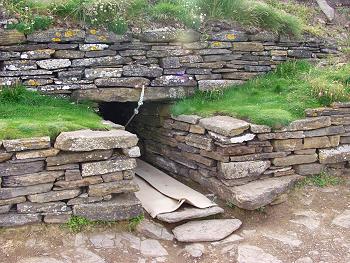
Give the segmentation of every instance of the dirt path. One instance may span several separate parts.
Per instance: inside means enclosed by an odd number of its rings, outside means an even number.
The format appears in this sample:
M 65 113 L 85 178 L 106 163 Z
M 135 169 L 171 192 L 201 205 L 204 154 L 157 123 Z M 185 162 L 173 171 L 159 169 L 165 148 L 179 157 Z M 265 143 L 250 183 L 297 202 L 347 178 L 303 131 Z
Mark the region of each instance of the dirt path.
M 243 226 L 235 234 L 236 241 L 224 243 L 204 243 L 204 254 L 198 258 L 193 258 L 184 250 L 185 244 L 172 241 L 153 241 L 137 233 L 127 233 L 125 224 L 109 227 L 95 227 L 77 234 L 69 232 L 66 228 L 59 226 L 50 226 L 40 225 L 9 229 L 2 229 L 0 233 L 0 262 L 10 263 L 103 263 L 136 262 L 140 263 L 157 262 L 168 262 L 172 263 L 193 262 L 216 263 L 214 262 L 265 263 L 283 262 L 310 263 L 314 262 L 321 263 L 350 263 L 350 178 L 344 185 L 323 188 L 311 187 L 294 190 L 285 203 L 266 208 L 262 211 L 245 212 L 236 208 L 225 207 L 226 212 L 222 217 L 226 218 L 237 217 L 243 221 Z M 154 257 L 146 256 L 153 253 Z

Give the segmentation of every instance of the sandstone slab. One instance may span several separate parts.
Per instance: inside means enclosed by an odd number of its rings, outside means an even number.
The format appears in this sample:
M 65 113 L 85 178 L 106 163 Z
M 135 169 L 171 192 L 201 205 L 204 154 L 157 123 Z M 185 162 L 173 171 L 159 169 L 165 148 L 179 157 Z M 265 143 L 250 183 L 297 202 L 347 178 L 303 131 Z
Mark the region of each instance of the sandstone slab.
M 247 177 L 251 177 L 255 178 L 259 176 L 270 167 L 270 162 L 268 161 L 249 161 L 245 162 L 236 162 L 222 163 L 224 162 L 219 163 L 219 170 L 223 179 L 229 180 L 242 178 Z
M 33 42 L 43 43 L 48 42 L 58 42 L 56 43 L 62 42 L 83 41 L 85 37 L 85 31 L 77 29 L 73 29 L 53 28 L 55 29 L 51 29 L 43 31 L 38 31 L 28 35 L 27 38 L 28 41 Z
M 52 157 L 48 157 L 46 160 L 48 166 L 53 166 L 69 164 L 73 163 L 86 162 L 94 161 L 103 160 L 109 159 L 112 155 L 113 150 L 95 150 L 97 151 L 81 152 L 63 152 L 60 154 L 56 156 Z
M 226 116 L 216 116 L 212 117 L 204 118 L 199 121 L 199 125 L 206 129 L 225 136 L 231 136 L 229 137 L 235 136 L 241 134 L 250 127 L 250 124 L 242 120 L 241 120 Z
M 237 262 L 240 263 L 258 263 L 256 262 L 263 263 L 283 263 L 282 261 L 272 255 L 267 253 L 262 249 L 258 247 L 249 245 L 241 245 L 239 246 L 238 247 L 238 251 Z
M 152 66 L 138 65 L 128 65 L 123 67 L 123 74 L 124 76 L 135 77 L 145 77 L 152 78 L 159 77 L 162 75 L 163 71 L 163 69 L 159 67 Z
M 40 223 L 42 220 L 42 216 L 38 214 L 20 214 L 10 213 L 8 214 L 0 214 L 0 226 L 3 227 L 20 226 L 30 224 Z
M 240 227 L 242 223 L 239 219 L 215 219 L 213 220 L 209 220 L 195 221 L 189 222 L 174 228 L 173 231 L 176 239 L 181 242 L 195 242 L 216 241 L 220 240 L 226 237 L 232 233 Z
M 6 151 L 11 152 L 29 150 L 50 148 L 50 138 L 48 137 L 39 137 L 37 138 L 20 139 L 12 140 L 4 140 L 3 143 L 4 148 L 5 146 Z
M 335 148 L 327 149 L 323 149 L 319 150 L 319 162 L 323 164 L 337 163 L 350 160 L 350 145 L 342 145 Z
M 42 203 L 44 204 L 38 203 L 25 202 L 17 205 L 17 209 L 18 213 L 30 214 L 43 213 L 47 213 L 58 214 L 71 211 L 70 210 L 70 208 L 63 202 L 54 202 Z
M 2 185 L 5 187 L 18 187 L 34 185 L 54 182 L 56 179 L 64 175 L 64 171 L 43 171 L 43 172 L 13 176 L 3 177 L 3 180 Z
M 118 159 L 113 159 L 105 161 L 96 162 L 84 163 L 82 165 L 82 176 L 85 177 L 85 176 L 100 175 L 115 172 L 126 170 L 131 170 L 135 168 L 136 166 L 136 161 L 135 159 L 127 158 L 116 158 Z
M 293 155 L 295 154 L 284 157 L 278 158 L 273 159 L 272 162 L 275 166 L 289 166 L 299 164 L 304 164 L 316 162 L 318 158 L 318 156 L 317 154 L 305 155 Z
M 45 193 L 29 195 L 27 197 L 29 201 L 36 203 L 42 203 L 58 201 L 62 200 L 66 200 L 74 198 L 81 194 L 81 190 L 79 189 L 74 189 L 72 190 L 52 191 Z
M 313 130 L 322 128 L 326 127 L 331 126 L 331 117 L 327 116 L 322 116 L 320 117 L 308 118 L 294 121 L 291 123 L 286 127 L 282 130 L 294 131 L 298 131 L 299 130 L 303 131 L 308 130 Z
M 37 61 L 38 66 L 41 68 L 48 70 L 58 69 L 62 68 L 66 68 L 70 66 L 71 66 L 71 61 L 68 59 L 48 59 L 46 60 L 41 60 Z
M 66 151 L 85 151 L 100 150 L 118 148 L 127 148 L 132 147 L 136 145 L 138 141 L 137 136 L 129 132 L 122 130 L 101 131 L 83 130 L 79 130 L 81 131 L 65 132 L 61 133 L 57 138 L 55 144 L 55 148 Z
M 104 183 L 102 183 L 94 185 L 90 185 L 88 191 L 89 196 L 94 197 L 98 197 L 105 196 L 110 194 L 114 194 L 130 192 L 135 192 L 139 190 L 138 186 L 134 181 L 130 180 L 125 180 L 123 181 L 119 181 Z
M 1 200 L 6 199 L 11 199 L 17 197 L 28 195 L 32 194 L 43 193 L 47 192 L 51 190 L 53 185 L 52 183 L 47 183 L 49 184 L 40 184 L 32 186 L 21 187 L 11 188 L 0 188 L 0 198 Z
M 22 160 L 23 159 L 43 158 L 54 156 L 56 156 L 59 152 L 59 150 L 54 148 L 48 148 L 50 149 L 35 150 L 19 152 L 16 153 L 16 159 Z

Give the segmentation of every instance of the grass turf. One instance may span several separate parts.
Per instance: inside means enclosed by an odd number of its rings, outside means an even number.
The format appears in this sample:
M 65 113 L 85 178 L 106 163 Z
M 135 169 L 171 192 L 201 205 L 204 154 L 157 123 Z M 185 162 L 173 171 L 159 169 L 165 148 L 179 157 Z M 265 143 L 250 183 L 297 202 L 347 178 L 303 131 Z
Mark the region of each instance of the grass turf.
M 321 67 L 313 66 L 305 61 L 295 61 L 282 64 L 275 71 L 246 82 L 245 84 L 231 87 L 223 91 L 203 92 L 197 92 L 194 96 L 178 101 L 172 108 L 173 115 L 188 114 L 195 114 L 206 116 L 221 114 L 246 119 L 254 123 L 268 125 L 272 127 L 278 128 L 304 116 L 304 110 L 308 108 L 316 108 L 322 106 L 326 106 L 335 101 L 348 101 L 350 97 L 350 64 L 338 66 Z
M 61 131 L 69 131 L 88 128 L 93 129 L 107 129 L 101 122 L 101 117 L 94 113 L 89 104 L 75 104 L 66 99 L 43 96 L 36 92 L 26 90 L 24 87 L 0 88 L 0 140 L 41 136 L 49 136 L 54 139 Z

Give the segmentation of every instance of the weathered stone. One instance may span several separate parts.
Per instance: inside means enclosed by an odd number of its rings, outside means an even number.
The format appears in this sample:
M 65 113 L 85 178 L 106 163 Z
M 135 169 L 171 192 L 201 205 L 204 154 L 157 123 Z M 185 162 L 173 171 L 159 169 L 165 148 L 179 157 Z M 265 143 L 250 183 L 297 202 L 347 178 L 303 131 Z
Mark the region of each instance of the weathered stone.
M 282 132 L 266 133 L 258 134 L 258 139 L 262 141 L 267 140 L 275 139 L 279 140 L 292 139 L 303 138 L 305 137 L 303 132 L 301 131 L 296 131 L 292 132 Z
M 0 46 L 3 46 L 14 45 L 22 43 L 26 41 L 26 38 L 24 34 L 16 30 L 5 30 L 1 29 L 0 32 Z
M 304 149 L 323 148 L 334 147 L 339 145 L 340 140 L 340 136 L 338 135 L 334 136 L 326 137 L 328 136 L 318 137 L 314 137 L 304 138 Z
M 11 159 L 13 155 L 13 153 L 0 152 L 0 163 L 3 162 L 4 162 Z
M 17 204 L 21 203 L 26 201 L 26 198 L 24 196 L 20 196 L 20 197 L 11 198 L 2 200 L 0 200 L 0 206 L 10 205 Z
M 220 240 L 226 237 L 232 233 L 240 227 L 242 223 L 239 219 L 214 219 L 212 220 L 206 220 L 189 222 L 174 228 L 173 231 L 176 239 L 181 242 L 195 242 L 216 241 Z
M 99 87 L 130 87 L 135 88 L 144 86 L 148 86 L 150 84 L 150 80 L 146 78 L 138 77 L 129 77 L 125 78 L 103 78 L 97 79 L 95 80 L 95 84 Z
M 199 33 L 193 30 L 180 30 L 173 28 L 160 28 L 158 29 L 152 30 L 148 30 L 144 32 L 139 35 L 140 40 L 147 42 L 155 43 L 170 42 L 175 42 L 175 41 L 191 43 L 192 42 L 198 41 L 200 37 Z
M 92 80 L 98 78 L 118 78 L 122 76 L 123 70 L 122 68 L 90 68 L 92 69 L 87 68 L 86 70 L 85 68 L 85 77 L 88 79 Z
M 35 150 L 19 152 L 16 153 L 16 159 L 22 160 L 23 159 L 24 159 L 42 158 L 56 156 L 59 152 L 59 150 L 54 148 L 49 148 L 51 149 Z
M 181 86 L 196 86 L 197 84 L 195 80 L 191 77 L 184 75 L 185 76 L 168 75 L 164 75 L 155 79 L 151 82 L 151 86 L 174 86 L 172 87 Z
M 264 47 L 262 43 L 256 42 L 235 42 L 237 43 L 233 43 L 233 50 L 236 51 L 263 51 L 264 49 Z
M 21 76 L 31 76 L 46 75 L 50 75 L 54 72 L 46 70 L 19 70 L 17 71 L 0 71 L 0 76 L 8 77 Z
M 290 155 L 285 157 L 272 159 L 274 160 L 271 162 L 276 166 L 287 166 L 299 164 L 303 164 L 316 162 L 318 158 L 318 156 L 317 154 L 313 154 L 311 155 Z
M 129 60 L 118 55 L 116 56 L 99 57 L 95 58 L 88 58 L 76 59 L 72 61 L 72 67 L 88 67 L 107 66 L 116 66 L 121 65 Z
M 149 238 L 157 239 L 162 240 L 167 240 L 172 241 L 174 238 L 173 234 L 172 234 L 165 228 L 160 224 L 154 222 L 147 219 L 146 219 L 141 222 L 141 223 L 137 225 L 136 230 L 143 235 Z
M 53 185 L 52 183 L 47 183 L 49 184 L 42 184 L 31 186 L 24 187 L 8 188 L 0 188 L 0 198 L 1 200 L 6 199 L 11 199 L 16 197 L 28 195 L 33 194 L 42 193 L 50 191 Z
M 216 116 L 212 117 L 204 118 L 199 121 L 199 125 L 206 129 L 225 136 L 233 136 L 241 134 L 246 130 L 249 128 L 249 123 L 245 122 L 245 121 L 226 116 Z
M 12 60 L 8 61 L 4 61 L 3 64 L 3 69 L 6 71 L 16 71 L 29 70 L 33 70 L 37 69 L 37 65 L 35 61 L 33 60 Z
M 327 116 L 321 116 L 323 117 L 308 118 L 294 121 L 287 126 L 287 127 L 283 129 L 289 131 L 293 131 L 302 130 L 302 131 L 309 130 L 313 130 L 326 127 L 331 126 L 331 117 Z
M 84 51 L 99 51 L 107 49 L 110 46 L 106 44 L 97 44 L 93 43 L 95 44 L 80 44 L 79 46 L 79 50 Z
M 46 167 L 46 170 L 51 171 L 69 170 L 74 170 L 79 169 L 79 164 L 65 164 L 65 165 L 49 166 Z
M 43 171 L 45 166 L 44 161 L 33 161 L 35 162 L 21 163 L 8 163 L 10 162 L 4 163 L 0 163 L 0 177 L 5 176 L 11 176 L 27 174 L 31 173 L 35 173 Z
M 31 78 L 23 82 L 24 85 L 38 87 L 36 86 L 41 86 L 50 84 L 54 83 L 54 80 L 52 79 L 39 79 Z
M 86 177 L 79 180 L 71 181 L 63 181 L 65 180 L 58 181 L 54 183 L 54 190 L 71 189 L 75 189 L 81 187 L 85 187 L 90 185 L 102 183 L 103 181 L 103 179 L 99 176 L 89 176 L 91 177 Z
M 294 154 L 312 154 L 316 153 L 316 149 L 302 149 L 304 150 L 300 150 L 294 151 Z
M 53 191 L 52 191 L 45 193 L 36 194 L 27 196 L 28 200 L 35 203 L 44 203 L 71 199 L 77 197 L 80 193 L 81 195 L 81 190 L 79 189 L 75 189 L 71 190 Z
M 218 90 L 223 89 L 228 87 L 233 86 L 239 85 L 243 83 L 241 80 L 222 80 L 218 79 L 220 80 L 202 80 L 198 81 L 198 85 L 200 90 L 203 91 Z
M 250 182 L 244 185 L 238 186 L 233 187 L 231 190 L 233 194 L 233 198 L 231 201 L 237 206 L 241 208 L 250 210 L 254 210 L 260 207 L 265 206 L 273 201 L 278 196 L 286 191 L 293 186 L 295 182 L 301 178 L 300 176 L 296 175 L 289 176 L 285 176 L 276 178 L 271 178 Z
M 169 223 L 175 223 L 186 220 L 202 218 L 207 217 L 218 214 L 224 213 L 223 209 L 217 206 L 213 206 L 213 207 L 201 209 L 197 208 L 185 208 L 181 210 L 174 211 L 174 212 L 158 214 L 157 217 L 158 220 L 163 221 Z
M 163 69 L 159 67 L 153 66 L 150 67 L 142 65 L 128 65 L 123 67 L 123 74 L 124 76 L 143 77 L 147 77 L 151 78 L 155 77 L 159 77 L 162 75 L 163 71 Z
M 134 169 L 136 167 L 136 163 L 135 159 L 127 158 L 117 158 L 110 160 L 97 162 L 83 163 L 82 166 L 82 175 L 83 177 L 95 175 L 100 175 L 119 171 L 128 170 Z
M 111 150 L 95 150 L 97 151 L 81 152 L 62 152 L 58 155 L 53 157 L 48 157 L 46 160 L 48 166 L 52 166 L 68 164 L 73 163 L 88 162 L 92 161 L 105 160 L 109 159 L 112 155 L 113 151 Z
M 120 35 L 114 34 L 116 33 L 105 31 L 107 30 L 101 30 L 91 29 L 86 32 L 87 34 L 85 38 L 85 42 L 88 43 L 109 43 L 128 42 L 132 40 L 132 35 L 128 32 L 124 34 Z
M 349 161 L 350 159 L 350 145 L 342 145 L 335 148 L 327 149 L 323 149 L 319 150 L 319 162 L 323 164 L 339 163 L 340 162 Z
M 135 147 L 127 148 L 122 150 L 124 155 L 125 155 L 131 158 L 136 158 L 141 156 L 140 148 L 137 146 L 133 146 Z
M 43 43 L 48 42 L 67 42 L 80 41 L 84 40 L 85 36 L 85 31 L 76 29 L 68 29 L 54 28 L 56 29 L 51 29 L 43 31 L 38 31 L 28 35 L 27 38 L 28 41 L 33 42 Z
M 203 62 L 203 58 L 201 56 L 197 55 L 189 55 L 185 56 L 179 57 L 179 62 L 182 63 L 198 63 Z
M 119 148 L 127 148 L 135 146 L 137 144 L 138 140 L 137 136 L 133 134 L 123 130 L 99 131 L 83 130 L 78 131 L 70 132 L 64 132 L 59 135 L 56 140 L 55 144 L 55 148 L 66 151 L 87 151 L 108 149 Z
M 81 180 L 82 178 L 81 173 L 79 169 L 74 169 L 76 170 L 66 170 L 64 176 L 66 181 L 72 181 Z
M 5 187 L 14 187 L 27 186 L 41 184 L 54 182 L 56 179 L 64 175 L 64 171 L 45 171 L 37 173 L 29 174 L 15 176 L 3 177 L 3 180 L 2 185 Z
M 51 49 L 41 49 L 43 50 L 38 49 L 36 50 L 35 50 L 24 52 L 21 55 L 21 59 L 47 59 L 51 57 L 51 55 L 55 53 L 55 50 Z
M 55 58 L 64 59 L 75 59 L 84 58 L 84 52 L 76 50 L 58 50 L 54 52 L 54 56 Z
M 255 262 L 264 263 L 281 263 L 283 262 L 272 255 L 267 253 L 262 249 L 258 247 L 249 245 L 240 245 L 239 244 L 238 249 L 237 263 L 257 263 Z
M 271 128 L 269 126 L 263 125 L 250 124 L 250 128 L 251 132 L 256 133 L 267 133 L 271 132 Z
M 11 209 L 12 205 L 2 205 L 4 206 L 0 206 L 0 214 L 2 214 L 9 213 L 10 209 Z
M 83 70 L 68 70 L 70 71 L 66 71 L 58 72 L 58 77 L 59 79 L 68 80 L 81 80 L 83 77 Z
M 186 144 L 194 147 L 209 151 L 213 150 L 214 145 L 213 144 L 213 140 L 202 135 L 190 134 L 186 136 L 185 141 Z
M 343 213 L 337 216 L 333 219 L 332 224 L 335 225 L 345 228 L 350 229 L 350 210 L 345 210 Z
M 62 214 L 60 215 L 45 215 L 44 217 L 44 221 L 45 223 L 54 224 L 64 224 L 68 223 L 71 217 L 71 215 L 69 214 Z
M 273 147 L 275 151 L 291 151 L 303 149 L 303 143 L 302 139 L 287 139 L 285 140 L 273 140 L 272 143 Z
M 120 181 L 124 179 L 123 178 L 125 179 L 122 171 L 118 172 L 116 172 L 102 175 L 102 177 L 103 181 L 107 183 L 108 182 Z
M 143 213 L 142 207 L 140 201 L 136 198 L 134 194 L 121 194 L 116 196 L 111 200 L 102 202 L 87 204 L 81 204 L 73 206 L 73 213 L 78 216 L 82 216 L 91 220 L 96 220 L 113 221 L 124 220 L 136 217 Z
M 184 122 L 191 124 L 197 124 L 198 122 L 201 118 L 200 116 L 194 115 L 179 115 L 177 116 L 172 116 L 172 119 L 179 121 Z
M 288 50 L 288 55 L 289 57 L 298 58 L 311 58 L 313 54 L 311 51 L 305 50 Z
M 118 181 L 106 183 L 103 183 L 95 185 L 90 185 L 89 188 L 88 192 L 89 196 L 94 197 L 105 196 L 111 194 L 116 194 L 130 192 L 135 192 L 139 190 L 138 186 L 134 181 L 130 180 L 125 180 L 127 181 Z
M 313 175 L 320 174 L 323 170 L 325 165 L 317 163 L 312 163 L 310 164 L 304 164 L 294 165 L 293 168 L 297 174 L 302 175 Z
M 198 258 L 202 256 L 204 252 L 205 248 L 203 244 L 195 243 L 193 244 L 187 245 L 185 246 L 185 250 L 190 256 L 194 258 Z
M 41 213 L 45 213 L 58 214 L 70 211 L 70 208 L 63 202 L 49 202 L 41 204 L 39 203 L 24 202 L 17 205 L 17 209 L 18 213 L 31 214 Z
M 7 214 L 0 214 L 0 226 L 3 227 L 20 226 L 30 224 L 40 223 L 42 220 L 42 216 L 38 214 L 21 214 L 9 213 Z
M 3 143 L 4 148 L 5 146 L 6 151 L 11 152 L 28 150 L 41 149 L 49 148 L 50 146 L 50 138 L 48 137 L 38 137 L 36 138 L 21 139 L 11 140 L 4 140 Z
M 312 137 L 321 136 L 336 135 L 340 134 L 345 133 L 345 130 L 343 126 L 332 126 L 328 127 L 314 130 L 306 131 L 304 133 L 305 137 Z
M 142 241 L 141 242 L 140 247 L 140 251 L 143 256 L 156 257 L 163 257 L 168 255 L 168 253 L 164 247 L 156 240 L 147 239 Z
M 190 129 L 189 131 L 190 133 L 201 134 L 205 134 L 205 129 L 202 127 L 198 125 L 190 125 Z
M 164 57 L 166 58 L 161 58 L 160 62 L 160 66 L 165 69 L 170 68 L 180 68 L 181 66 L 181 64 L 178 57 Z
M 213 55 L 228 54 L 232 54 L 232 52 L 230 50 L 221 48 L 216 48 L 214 49 L 205 49 L 195 50 L 195 54 L 202 55 Z
M 4 52 L 0 51 L 0 61 L 4 61 L 12 59 L 20 59 L 20 57 L 21 53 L 19 52 L 9 51 L 11 52 Z
M 255 134 L 249 133 L 233 137 L 228 137 L 212 132 L 209 131 L 209 135 L 216 141 L 224 145 L 226 144 L 230 145 L 231 144 L 235 144 L 242 143 L 244 142 L 253 140 L 255 138 Z
M 248 37 L 246 34 L 246 33 L 239 31 L 232 30 L 230 31 L 226 31 L 214 34 L 212 34 L 209 36 L 209 40 L 214 41 L 231 42 L 235 42 L 248 41 Z
M 41 68 L 49 70 L 56 69 L 65 68 L 70 66 L 71 64 L 70 60 L 68 59 L 50 59 L 46 60 L 41 60 L 37 61 L 38 66 Z
M 258 177 L 271 166 L 269 161 L 248 161 L 246 162 L 234 162 L 224 163 L 220 162 L 218 167 L 222 177 L 223 178 L 227 180 L 249 177 L 257 178 Z

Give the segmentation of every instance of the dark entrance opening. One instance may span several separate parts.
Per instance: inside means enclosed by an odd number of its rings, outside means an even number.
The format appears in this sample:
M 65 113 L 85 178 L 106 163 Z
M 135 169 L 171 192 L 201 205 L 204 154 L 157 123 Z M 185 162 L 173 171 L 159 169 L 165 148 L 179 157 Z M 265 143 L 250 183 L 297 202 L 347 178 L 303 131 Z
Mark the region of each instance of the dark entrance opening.
M 134 112 L 134 110 L 137 106 L 137 102 L 109 102 L 107 103 L 102 103 L 99 105 L 99 109 L 100 113 L 105 120 L 108 120 L 113 122 L 114 123 L 119 124 L 125 126 L 129 119 L 130 119 Z

